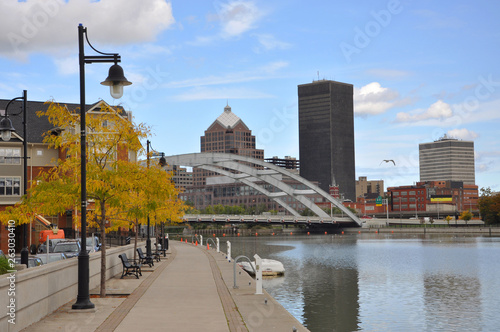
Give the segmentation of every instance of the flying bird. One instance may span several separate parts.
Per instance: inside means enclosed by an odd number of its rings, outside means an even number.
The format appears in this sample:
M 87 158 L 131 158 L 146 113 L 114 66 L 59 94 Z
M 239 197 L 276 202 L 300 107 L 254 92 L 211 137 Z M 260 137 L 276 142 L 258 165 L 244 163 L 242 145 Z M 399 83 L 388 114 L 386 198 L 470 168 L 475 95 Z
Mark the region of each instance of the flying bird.
M 391 162 L 394 164 L 395 167 L 396 165 L 394 160 L 383 160 L 380 164 L 380 165 L 384 162 L 388 163 Z

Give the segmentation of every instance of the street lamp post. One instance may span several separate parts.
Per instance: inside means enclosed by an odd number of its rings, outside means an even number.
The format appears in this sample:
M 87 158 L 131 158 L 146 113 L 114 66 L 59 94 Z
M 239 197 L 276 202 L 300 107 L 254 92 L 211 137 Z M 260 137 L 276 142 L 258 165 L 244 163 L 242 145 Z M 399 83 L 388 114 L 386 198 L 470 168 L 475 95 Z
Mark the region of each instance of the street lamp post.
M 116 99 L 121 97 L 123 93 L 123 86 L 133 84 L 125 78 L 122 68 L 117 63 L 122 61 L 120 55 L 116 53 L 104 53 L 97 50 L 92 46 L 88 39 L 87 28 L 80 24 L 78 28 L 79 54 L 80 88 L 80 116 L 81 160 L 81 248 L 78 258 L 78 294 L 76 302 L 72 306 L 73 309 L 89 309 L 94 308 L 94 304 L 90 301 L 89 290 L 89 256 L 86 250 L 86 230 L 87 224 L 86 220 L 87 204 L 86 175 L 86 140 L 85 97 L 85 64 L 98 63 L 115 63 L 110 67 L 108 78 L 100 84 L 110 86 L 110 92 L 112 97 Z M 91 56 L 85 56 L 84 51 L 84 36 L 89 46 L 96 52 L 103 55 Z
M 149 214 L 148 212 L 147 221 L 147 232 L 146 249 L 146 253 L 147 261 L 153 261 L 152 256 L 151 246 L 150 231 L 150 219 Z M 151 141 L 147 140 L 147 150 L 146 148 L 147 156 L 147 167 L 149 170 L 150 162 L 150 151 Z M 158 153 L 161 157 L 159 161 L 159 165 L 163 167 L 166 163 L 164 156 L 164 153 Z
M 23 97 L 17 97 L 9 101 L 6 107 L 4 117 L 0 121 L 0 128 L 2 140 L 9 141 L 11 137 L 11 133 L 15 131 L 11 121 L 8 117 L 8 108 L 13 101 L 19 100 L 23 100 L 22 114 L 23 112 L 23 195 L 27 194 L 27 125 L 26 108 L 27 110 L 27 90 L 23 90 Z M 25 264 L 28 268 L 28 263 L 29 253 L 27 247 L 27 235 L 28 231 L 26 222 L 23 225 L 23 241 L 21 253 L 21 264 Z
M 152 261 L 151 243 L 150 234 L 150 219 L 149 214 L 148 212 L 147 221 L 147 231 L 146 250 L 147 261 Z M 148 139 L 147 141 L 147 167 L 149 170 L 150 162 L 149 150 L 151 142 Z

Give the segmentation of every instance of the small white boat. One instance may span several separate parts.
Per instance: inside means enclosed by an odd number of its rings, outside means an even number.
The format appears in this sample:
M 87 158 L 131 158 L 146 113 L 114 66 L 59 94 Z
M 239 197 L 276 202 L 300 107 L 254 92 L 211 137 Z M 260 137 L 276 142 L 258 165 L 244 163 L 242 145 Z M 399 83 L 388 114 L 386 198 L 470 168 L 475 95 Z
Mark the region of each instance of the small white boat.
M 284 265 L 280 262 L 276 260 L 268 259 L 262 259 L 262 276 L 280 276 L 284 275 L 285 270 Z M 238 262 L 238 265 L 251 275 L 254 275 L 255 264 L 254 260 L 251 264 L 245 261 L 240 261 L 242 262 Z

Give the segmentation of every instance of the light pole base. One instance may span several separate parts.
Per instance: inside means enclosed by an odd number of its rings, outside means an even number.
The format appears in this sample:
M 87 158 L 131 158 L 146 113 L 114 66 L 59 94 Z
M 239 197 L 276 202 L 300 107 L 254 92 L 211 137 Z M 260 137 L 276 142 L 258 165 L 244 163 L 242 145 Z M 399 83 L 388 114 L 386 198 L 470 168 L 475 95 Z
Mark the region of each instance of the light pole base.
M 91 309 L 96 306 L 90 301 L 89 288 L 89 257 L 84 246 L 82 249 L 78 257 L 78 290 L 77 301 L 72 305 L 72 309 Z
M 28 247 L 23 247 L 21 251 L 21 264 L 25 264 L 28 269 L 29 265 L 28 267 L 29 258 L 29 252 L 27 248 Z

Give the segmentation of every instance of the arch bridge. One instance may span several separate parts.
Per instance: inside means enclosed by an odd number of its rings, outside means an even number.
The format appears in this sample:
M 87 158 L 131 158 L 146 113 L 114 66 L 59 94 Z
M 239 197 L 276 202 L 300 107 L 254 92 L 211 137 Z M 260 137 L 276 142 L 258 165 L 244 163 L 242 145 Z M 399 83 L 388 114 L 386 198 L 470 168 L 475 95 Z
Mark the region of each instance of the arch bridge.
M 195 167 L 219 174 L 240 182 L 256 190 L 272 199 L 291 213 L 293 222 L 298 221 L 312 223 L 313 219 L 317 223 L 355 222 L 360 227 L 362 221 L 339 201 L 311 182 L 283 168 L 267 162 L 253 158 L 234 154 L 218 153 L 192 153 L 165 157 L 167 163 L 171 165 Z M 311 200 L 307 195 L 319 195 L 342 211 L 345 217 L 331 217 Z M 319 217 L 304 217 L 282 198 L 291 196 L 315 213 Z M 282 181 L 280 176 L 286 176 L 304 185 L 307 189 L 297 189 Z M 285 216 L 264 216 L 266 221 L 284 222 L 290 219 Z M 271 192 L 264 187 L 263 182 L 271 185 L 278 190 Z M 247 219 L 255 222 L 255 217 Z

